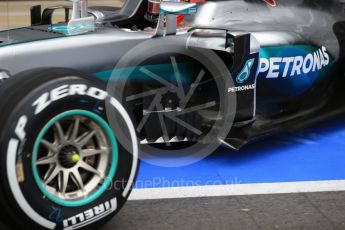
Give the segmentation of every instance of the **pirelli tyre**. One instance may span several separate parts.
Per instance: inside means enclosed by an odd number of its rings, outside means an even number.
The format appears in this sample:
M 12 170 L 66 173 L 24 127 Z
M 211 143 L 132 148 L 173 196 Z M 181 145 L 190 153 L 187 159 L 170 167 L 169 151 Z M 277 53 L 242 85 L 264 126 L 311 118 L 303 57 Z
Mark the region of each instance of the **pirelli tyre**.
M 97 79 L 71 70 L 61 69 L 51 69 L 25 72 L 8 80 L 0 86 L 0 130 L 1 134 L 0 187 L 0 196 L 1 220 L 10 228 L 19 229 L 95 229 L 115 215 L 124 204 L 129 196 L 138 168 L 138 145 L 134 128 L 128 115 L 122 106 L 105 92 L 105 83 Z M 105 105 L 110 106 L 117 122 L 121 123 L 121 129 L 127 134 L 126 149 L 123 141 L 118 139 L 115 131 L 110 126 L 105 113 Z

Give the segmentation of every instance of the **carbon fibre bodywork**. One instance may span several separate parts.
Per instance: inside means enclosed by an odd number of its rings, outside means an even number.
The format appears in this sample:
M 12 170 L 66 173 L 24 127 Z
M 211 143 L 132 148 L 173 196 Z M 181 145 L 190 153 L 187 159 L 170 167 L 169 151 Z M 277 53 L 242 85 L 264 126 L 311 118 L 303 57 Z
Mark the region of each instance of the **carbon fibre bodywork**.
M 236 149 L 256 137 L 275 131 L 291 130 L 330 116 L 342 113 L 345 108 L 340 97 L 343 90 L 345 39 L 345 16 L 342 1 L 304 0 L 276 0 L 276 5 L 272 5 L 262 0 L 243 0 L 211 1 L 201 4 L 195 17 L 188 18 L 190 26 L 175 35 L 156 38 L 153 31 L 144 28 L 155 25 L 145 20 L 146 0 L 129 0 L 122 10 L 118 10 L 100 17 L 96 31 L 75 35 L 69 35 L 62 31 L 53 31 L 51 25 L 40 25 L 0 32 L 0 69 L 5 70 L 12 76 L 31 69 L 58 67 L 75 69 L 95 76 L 113 69 L 121 58 L 133 47 L 145 41 L 153 39 L 165 39 L 173 37 L 190 48 L 214 50 L 231 70 L 234 85 L 227 89 L 227 94 L 237 94 L 237 101 L 235 123 L 227 138 L 223 141 Z

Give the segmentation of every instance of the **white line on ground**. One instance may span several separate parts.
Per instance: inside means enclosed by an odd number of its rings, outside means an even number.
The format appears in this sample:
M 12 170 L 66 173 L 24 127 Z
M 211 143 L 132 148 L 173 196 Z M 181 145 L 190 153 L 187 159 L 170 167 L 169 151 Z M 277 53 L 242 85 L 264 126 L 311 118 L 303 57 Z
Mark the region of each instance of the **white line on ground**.
M 326 192 L 345 191 L 345 180 L 333 180 L 329 181 L 318 181 L 296 182 L 272 183 L 244 184 L 219 185 L 211 186 L 178 187 L 162 188 L 138 189 L 134 189 L 129 199 L 130 200 L 139 200 L 162 199 L 190 198 L 205 197 L 235 196 L 246 195 L 280 194 L 299 193 Z

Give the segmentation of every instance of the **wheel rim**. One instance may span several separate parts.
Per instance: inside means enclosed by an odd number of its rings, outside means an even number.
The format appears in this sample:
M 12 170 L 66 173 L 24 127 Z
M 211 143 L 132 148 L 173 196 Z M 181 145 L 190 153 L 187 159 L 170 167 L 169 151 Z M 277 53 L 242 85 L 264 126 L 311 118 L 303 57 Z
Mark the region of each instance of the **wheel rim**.
M 118 148 L 116 139 L 112 131 L 106 121 L 96 114 L 83 110 L 73 110 L 61 114 L 54 118 L 42 129 L 35 143 L 32 160 L 32 165 L 35 179 L 38 186 L 42 192 L 47 198 L 60 205 L 73 207 L 82 206 L 92 202 L 103 194 L 110 185 L 112 181 L 117 167 L 118 155 Z

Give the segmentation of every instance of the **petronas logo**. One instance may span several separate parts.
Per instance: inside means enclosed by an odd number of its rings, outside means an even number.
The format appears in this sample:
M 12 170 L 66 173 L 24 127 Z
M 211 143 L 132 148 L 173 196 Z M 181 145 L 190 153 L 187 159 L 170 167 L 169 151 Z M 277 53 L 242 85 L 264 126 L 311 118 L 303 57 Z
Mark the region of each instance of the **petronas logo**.
M 251 59 L 247 61 L 243 69 L 238 75 L 236 79 L 236 82 L 240 84 L 244 83 L 250 76 L 251 70 L 253 66 L 254 62 L 254 59 Z

